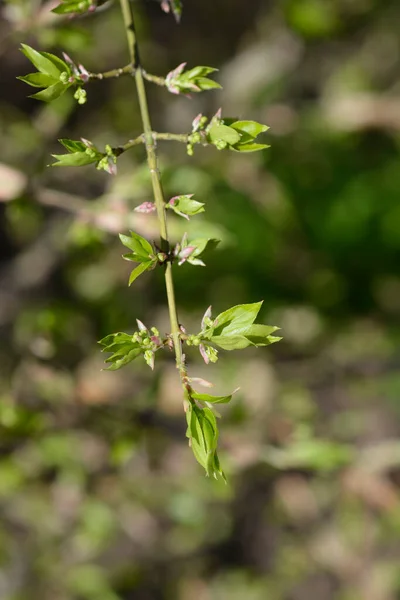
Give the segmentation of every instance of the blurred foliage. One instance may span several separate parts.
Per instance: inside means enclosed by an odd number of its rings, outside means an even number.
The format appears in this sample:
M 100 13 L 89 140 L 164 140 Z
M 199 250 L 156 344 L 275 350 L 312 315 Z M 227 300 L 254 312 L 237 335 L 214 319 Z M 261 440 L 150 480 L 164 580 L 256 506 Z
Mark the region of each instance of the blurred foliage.
M 1 228 L 0 345 L 0 597 L 5 600 L 226 600 L 394 600 L 400 597 L 399 413 L 400 213 L 399 130 L 400 5 L 394 0 L 322 0 L 186 2 L 180 26 L 153 1 L 135 2 L 147 71 L 164 75 L 182 62 L 215 66 L 224 91 L 188 98 L 169 96 L 164 90 L 149 88 L 155 129 L 185 132 L 198 112 L 211 115 L 222 105 L 226 114 L 255 119 L 271 127 L 266 137 L 272 148 L 257 156 L 240 156 L 204 148 L 187 158 L 184 147 L 159 142 L 164 186 L 169 196 L 194 193 L 207 211 L 187 223 L 171 214 L 171 234 L 177 241 L 187 229 L 190 236 L 219 237 L 223 242 L 203 269 L 184 265 L 176 270 L 177 294 L 184 326 L 196 331 L 205 308 L 212 303 L 215 314 L 234 304 L 264 299 L 262 319 L 281 325 L 284 340 L 268 349 L 226 354 L 213 371 L 217 394 L 242 386 L 231 405 L 222 408 L 225 424 L 220 447 L 229 485 L 205 479 L 184 442 L 185 425 L 172 356 L 166 355 L 153 377 L 140 363 L 114 373 L 104 372 L 96 341 L 111 331 L 134 330 L 136 317 L 164 332 L 168 329 L 162 277 L 158 270 L 139 280 L 135 289 L 125 287 L 130 265 L 122 260 L 117 233 L 132 228 L 149 238 L 158 236 L 153 216 L 132 212 L 136 205 L 152 199 L 141 147 L 121 157 L 117 179 L 90 166 L 72 171 L 45 168 L 58 148 L 57 138 L 89 138 L 99 146 L 120 144 L 140 132 L 137 104 L 129 78 L 90 84 L 87 105 L 77 106 L 69 92 L 48 106 L 27 98 L 27 87 L 15 77 L 29 73 L 29 63 L 18 50 L 20 42 L 57 54 L 63 50 L 95 72 L 127 64 L 127 55 L 118 8 L 106 4 L 93 15 L 72 20 L 50 13 L 55 3 L 38 0 L 3 0 L 0 6 L 1 91 L 0 96 L 0 224 Z M 191 374 L 202 377 L 205 371 L 194 350 L 190 355 Z

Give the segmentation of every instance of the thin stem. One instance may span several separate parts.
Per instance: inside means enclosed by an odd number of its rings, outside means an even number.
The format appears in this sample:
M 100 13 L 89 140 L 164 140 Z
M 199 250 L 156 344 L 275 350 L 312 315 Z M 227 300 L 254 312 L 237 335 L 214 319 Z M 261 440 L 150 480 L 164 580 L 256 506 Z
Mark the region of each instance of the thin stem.
M 165 86 L 166 81 L 164 77 L 156 76 L 148 73 L 142 69 L 142 74 L 145 79 L 160 86 Z
M 140 61 L 132 8 L 130 0 L 120 0 L 120 3 L 124 21 L 128 43 L 131 62 L 135 70 L 135 78 L 146 147 L 148 164 L 151 176 L 154 197 L 157 211 L 161 240 L 161 247 L 163 251 L 169 252 L 169 241 L 167 227 L 164 196 L 157 164 L 156 146 L 155 137 L 152 130 L 144 81 L 143 72 Z M 177 367 L 180 373 L 183 384 L 187 377 L 181 343 L 180 332 L 172 273 L 172 266 L 169 261 L 165 267 L 165 279 L 172 337 L 174 342 Z
M 128 74 L 133 75 L 134 73 L 134 68 L 131 63 L 121 68 L 114 69 L 101 73 L 89 73 L 89 79 L 91 80 L 96 79 L 101 80 L 111 78 L 117 78 L 124 74 Z
M 112 78 L 117 78 L 123 75 L 135 75 L 135 68 L 133 64 L 129 64 L 121 68 L 117 68 L 107 71 L 99 73 L 89 73 L 89 79 L 91 80 L 95 79 L 100 80 Z M 146 80 L 156 84 L 160 86 L 165 86 L 166 81 L 164 77 L 158 76 L 148 73 L 142 69 L 143 76 Z
M 153 132 L 153 136 L 155 140 L 170 141 L 174 141 L 181 142 L 186 144 L 188 143 L 189 135 L 191 134 L 181 134 L 165 133 L 161 133 Z
M 153 139 L 157 141 L 157 140 L 166 141 L 175 141 L 187 144 L 189 136 L 189 134 L 182 134 L 164 133 L 152 132 Z M 129 140 L 124 144 L 114 149 L 118 156 L 135 146 L 140 144 L 145 143 L 145 136 L 146 135 L 142 134 L 136 138 Z

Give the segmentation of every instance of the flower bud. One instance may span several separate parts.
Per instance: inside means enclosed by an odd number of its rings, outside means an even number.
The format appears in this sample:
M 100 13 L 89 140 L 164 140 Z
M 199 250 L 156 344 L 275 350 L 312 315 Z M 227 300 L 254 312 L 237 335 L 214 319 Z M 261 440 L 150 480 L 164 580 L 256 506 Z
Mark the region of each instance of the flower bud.
M 146 332 L 148 331 L 147 328 L 140 320 L 136 319 L 137 324 L 140 332 Z
M 150 213 L 155 211 L 156 207 L 155 203 L 151 202 L 143 202 L 141 205 L 137 206 L 134 210 L 135 212 L 146 213 Z

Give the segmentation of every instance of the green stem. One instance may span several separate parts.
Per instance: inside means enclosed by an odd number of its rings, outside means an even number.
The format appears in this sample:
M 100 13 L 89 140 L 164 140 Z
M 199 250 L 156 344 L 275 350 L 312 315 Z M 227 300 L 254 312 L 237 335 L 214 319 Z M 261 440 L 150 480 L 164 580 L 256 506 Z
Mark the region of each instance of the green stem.
M 164 133 L 152 132 L 153 139 L 157 141 L 157 140 L 166 141 L 174 141 L 181 142 L 187 144 L 189 136 L 189 134 L 180 134 Z M 125 144 L 118 147 L 114 149 L 118 156 L 124 152 L 130 149 L 135 146 L 145 142 L 145 138 L 144 133 L 136 138 L 129 140 Z
M 161 249 L 168 252 L 170 248 L 167 227 L 164 195 L 157 163 L 156 146 L 155 137 L 152 130 L 144 81 L 143 72 L 140 61 L 132 8 L 130 0 L 120 0 L 120 3 L 124 21 L 128 43 L 131 63 L 134 67 L 134 72 L 146 147 L 148 164 L 151 176 L 153 191 L 158 217 L 161 240 Z M 172 273 L 172 265 L 169 261 L 165 267 L 165 279 L 172 337 L 173 339 L 177 365 L 183 382 L 187 378 L 180 336 L 180 332 Z
M 117 78 L 124 74 L 128 74 L 133 75 L 134 73 L 134 67 L 130 64 L 124 67 L 120 68 L 113 69 L 102 73 L 89 73 L 89 79 L 96 79 L 101 80 L 111 78 Z
M 121 68 L 117 68 L 107 71 L 100 73 L 89 73 L 89 79 L 91 80 L 95 79 L 100 80 L 112 78 L 117 78 L 123 75 L 135 75 L 135 68 L 133 64 L 129 64 Z M 148 73 L 142 69 L 142 74 L 145 79 L 160 86 L 165 86 L 165 78 L 160 76 L 153 75 Z
M 165 86 L 165 81 L 166 81 L 164 77 L 156 76 L 148 73 L 142 69 L 142 74 L 145 79 L 160 86 Z
M 158 140 L 167 141 L 174 141 L 181 142 L 186 144 L 188 143 L 188 139 L 190 134 L 181 134 L 165 133 L 161 133 L 153 132 L 153 135 L 154 139 Z

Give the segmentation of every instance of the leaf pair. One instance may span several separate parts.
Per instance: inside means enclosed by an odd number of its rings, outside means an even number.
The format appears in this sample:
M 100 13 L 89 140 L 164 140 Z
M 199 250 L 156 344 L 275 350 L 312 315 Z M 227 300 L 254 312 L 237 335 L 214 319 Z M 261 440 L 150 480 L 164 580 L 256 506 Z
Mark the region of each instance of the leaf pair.
M 187 429 L 186 435 L 188 438 L 194 455 L 199 464 L 203 466 L 208 476 L 212 476 L 216 478 L 221 477 L 225 480 L 225 476 L 221 468 L 218 457 L 217 450 L 218 435 L 219 435 L 216 418 L 212 410 L 206 407 L 202 408 L 197 407 L 194 403 L 190 403 L 186 409 Z
M 129 286 L 144 272 L 155 267 L 158 261 L 157 257 L 154 252 L 153 248 L 149 242 L 139 235 L 131 231 L 129 236 L 121 234 L 119 236 L 122 244 L 132 251 L 131 253 L 123 255 L 124 260 L 141 263 L 131 272 L 129 279 Z
M 165 85 L 171 93 L 178 94 L 189 94 L 193 92 L 197 93 L 203 91 L 207 91 L 213 89 L 221 89 L 221 85 L 206 76 L 218 70 L 207 66 L 198 66 L 186 71 L 184 69 L 187 63 L 183 63 L 167 74 Z
M 253 152 L 270 147 L 265 144 L 255 143 L 255 139 L 262 133 L 268 130 L 268 126 L 259 123 L 255 121 L 250 121 L 230 119 L 216 119 L 214 118 L 206 129 L 208 141 L 213 144 L 219 149 L 223 149 L 227 148 L 239 152 Z
M 54 100 L 61 96 L 73 83 L 68 81 L 71 76 L 71 70 L 68 64 L 56 56 L 46 52 L 39 52 L 27 45 L 22 44 L 22 52 L 31 62 L 36 68 L 38 72 L 18 77 L 21 80 L 33 87 L 45 89 L 32 95 L 31 97 L 47 102 Z
M 208 340 L 223 349 L 228 351 L 233 350 L 243 349 L 250 346 L 257 346 L 255 347 L 267 346 L 280 340 L 282 338 L 271 335 L 280 328 L 277 327 L 259 324 L 253 324 L 256 318 L 262 305 L 262 301 L 257 303 L 237 305 L 218 315 L 211 324 L 206 326 L 201 335 L 204 340 Z

